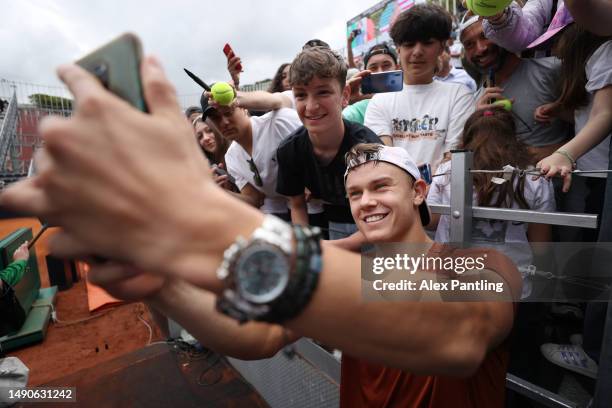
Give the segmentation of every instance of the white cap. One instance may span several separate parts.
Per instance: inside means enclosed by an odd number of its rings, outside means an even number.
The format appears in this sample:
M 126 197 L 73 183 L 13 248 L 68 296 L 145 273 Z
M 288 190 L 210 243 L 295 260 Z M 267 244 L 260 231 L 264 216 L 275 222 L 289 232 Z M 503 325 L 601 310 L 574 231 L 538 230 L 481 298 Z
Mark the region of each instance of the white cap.
M 416 180 L 422 179 L 419 169 L 410 155 L 404 148 L 391 146 L 379 145 L 378 151 L 368 153 L 364 153 L 355 158 L 348 161 L 344 177 L 345 186 L 347 177 L 350 171 L 359 166 L 371 161 L 378 162 L 385 162 L 396 166 L 405 171 Z M 419 211 L 421 216 L 422 225 L 428 225 L 431 218 L 430 212 L 425 199 L 419 207 Z
M 473 14 L 469 11 L 467 11 L 464 15 L 459 25 L 459 30 L 458 37 L 461 42 L 461 35 L 463 31 L 472 25 L 478 22 L 481 18 L 479 15 Z

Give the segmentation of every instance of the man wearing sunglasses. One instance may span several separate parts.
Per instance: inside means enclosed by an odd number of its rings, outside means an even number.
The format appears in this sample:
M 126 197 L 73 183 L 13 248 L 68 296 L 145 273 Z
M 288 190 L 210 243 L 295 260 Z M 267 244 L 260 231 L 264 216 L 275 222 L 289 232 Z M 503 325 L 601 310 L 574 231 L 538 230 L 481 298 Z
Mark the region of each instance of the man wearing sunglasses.
M 517 137 L 529 146 L 535 163 L 558 149 L 571 135 L 571 128 L 568 123 L 556 119 L 549 123 L 534 122 L 534 113 L 537 107 L 558 99 L 559 95 L 558 87 L 560 71 L 560 61 L 554 57 L 531 59 L 523 59 L 497 45 L 485 37 L 481 18 L 467 13 L 460 27 L 460 38 L 464 46 L 466 60 L 489 82 L 476 93 L 477 109 L 501 108 L 493 104 L 495 100 L 506 98 L 512 100 L 512 110 L 517 129 Z
M 276 193 L 276 187 L 278 168 L 275 155 L 278 144 L 302 125 L 294 109 L 284 108 L 274 110 L 260 117 L 250 117 L 247 110 L 233 103 L 228 106 L 223 106 L 212 103 L 207 98 L 202 98 L 203 120 L 209 119 L 226 139 L 233 141 L 226 153 L 225 158 L 228 172 L 236 179 L 236 184 L 240 192 L 237 197 L 266 213 L 272 214 L 289 221 L 289 214 L 286 198 Z

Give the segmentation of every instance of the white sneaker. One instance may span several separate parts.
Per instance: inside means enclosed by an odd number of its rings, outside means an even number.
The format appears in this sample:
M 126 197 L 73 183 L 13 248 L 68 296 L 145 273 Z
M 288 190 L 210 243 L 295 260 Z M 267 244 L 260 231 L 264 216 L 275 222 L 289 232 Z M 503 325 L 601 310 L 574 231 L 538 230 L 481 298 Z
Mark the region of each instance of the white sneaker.
M 596 379 L 598 367 L 596 362 L 589 357 L 580 345 L 565 345 L 549 343 L 541 345 L 541 351 L 545 358 L 552 363 L 567 369 L 584 375 Z

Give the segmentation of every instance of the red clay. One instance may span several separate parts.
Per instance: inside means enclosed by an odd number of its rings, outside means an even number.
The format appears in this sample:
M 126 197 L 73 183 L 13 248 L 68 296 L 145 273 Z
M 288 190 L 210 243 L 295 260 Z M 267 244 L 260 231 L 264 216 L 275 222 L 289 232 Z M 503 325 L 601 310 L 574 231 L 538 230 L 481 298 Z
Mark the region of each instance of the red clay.
M 162 339 L 160 332 L 154 325 L 146 307 L 140 303 L 128 304 L 112 307 L 92 314 L 88 312 L 86 293 L 84 281 L 80 281 L 67 291 L 59 292 L 56 305 L 57 317 L 63 323 L 51 323 L 45 339 L 42 343 L 7 353 L 21 359 L 30 370 L 29 385 L 33 386 L 45 383 L 56 378 L 65 376 L 82 369 L 91 367 L 145 346 L 149 339 L 149 330 L 137 316 L 141 315 L 153 329 L 152 341 L 158 341 Z M 90 320 L 69 324 L 73 322 L 88 318 Z

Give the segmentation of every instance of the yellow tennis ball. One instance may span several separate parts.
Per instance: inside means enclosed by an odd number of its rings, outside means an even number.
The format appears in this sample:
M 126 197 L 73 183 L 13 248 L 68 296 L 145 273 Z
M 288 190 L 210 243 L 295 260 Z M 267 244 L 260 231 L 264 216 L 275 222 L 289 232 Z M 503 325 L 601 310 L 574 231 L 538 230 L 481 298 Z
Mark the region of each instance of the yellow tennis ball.
M 475 14 L 485 17 L 493 16 L 500 13 L 510 4 L 512 0 L 467 0 L 466 3 L 467 8 Z
M 494 105 L 499 106 L 506 110 L 510 112 L 512 109 L 512 102 L 508 99 L 500 99 L 493 103 Z
M 233 101 L 235 96 L 233 88 L 229 84 L 225 82 L 217 82 L 211 87 L 211 91 L 212 97 L 219 105 L 225 106 L 229 105 Z

